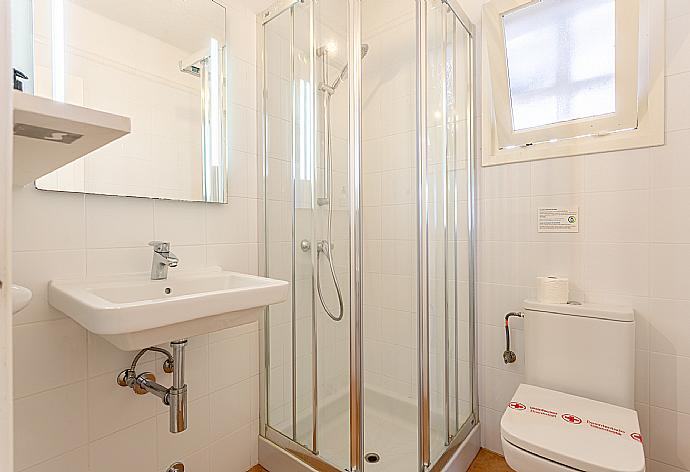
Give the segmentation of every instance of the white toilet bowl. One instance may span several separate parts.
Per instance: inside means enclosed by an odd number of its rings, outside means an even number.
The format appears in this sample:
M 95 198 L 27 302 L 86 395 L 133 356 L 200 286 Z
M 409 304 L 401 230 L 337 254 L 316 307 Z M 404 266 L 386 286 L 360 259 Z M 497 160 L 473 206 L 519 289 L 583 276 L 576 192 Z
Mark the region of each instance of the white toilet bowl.
M 516 472 L 555 472 L 559 471 L 608 472 L 645 472 L 645 461 L 637 414 L 634 410 L 535 386 L 524 384 L 519 387 L 501 420 L 501 438 L 506 461 Z

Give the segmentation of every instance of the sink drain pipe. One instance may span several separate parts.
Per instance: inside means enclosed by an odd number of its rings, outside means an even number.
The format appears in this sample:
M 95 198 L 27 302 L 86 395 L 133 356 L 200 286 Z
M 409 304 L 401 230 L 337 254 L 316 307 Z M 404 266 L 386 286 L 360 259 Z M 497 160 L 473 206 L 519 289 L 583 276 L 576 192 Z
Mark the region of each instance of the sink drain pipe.
M 132 388 L 135 394 L 142 395 L 152 393 L 160 398 L 165 405 L 169 407 L 169 424 L 171 433 L 178 433 L 187 430 L 187 386 L 184 381 L 185 357 L 186 340 L 171 341 L 172 354 L 167 350 L 156 347 L 151 347 L 141 350 L 135 357 L 129 369 L 125 369 L 118 375 L 117 380 L 119 386 Z M 138 362 L 147 351 L 159 352 L 167 357 L 163 364 L 163 372 L 172 374 L 172 386 L 167 388 L 157 383 L 155 375 L 151 372 L 136 373 L 136 367 Z

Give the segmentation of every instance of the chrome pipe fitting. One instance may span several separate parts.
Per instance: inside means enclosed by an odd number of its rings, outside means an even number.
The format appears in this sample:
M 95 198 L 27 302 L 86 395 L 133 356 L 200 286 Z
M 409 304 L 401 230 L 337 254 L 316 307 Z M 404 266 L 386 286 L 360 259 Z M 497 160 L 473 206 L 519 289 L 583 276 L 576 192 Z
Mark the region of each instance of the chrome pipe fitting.
M 185 357 L 185 350 L 188 340 L 171 341 L 172 354 L 165 349 L 152 347 L 141 350 L 135 357 L 130 368 L 126 369 L 119 373 L 117 380 L 118 385 L 131 388 L 136 394 L 141 395 L 151 393 L 160 398 L 165 405 L 169 407 L 170 419 L 170 433 L 177 433 L 185 431 L 187 427 L 187 386 L 184 381 Z M 136 366 L 139 360 L 148 351 L 164 353 L 167 357 L 163 365 L 164 372 L 172 374 L 172 386 L 167 388 L 157 383 L 154 374 L 150 372 L 136 373 Z
M 312 246 L 310 241 L 306 239 L 303 239 L 300 243 L 300 248 L 302 251 L 303 252 L 310 252 Z
M 187 386 L 184 381 L 185 357 L 186 340 L 172 342 L 171 344 L 173 351 L 174 364 L 172 385 L 168 392 L 168 403 L 170 410 L 170 431 L 174 433 L 186 430 L 187 426 Z

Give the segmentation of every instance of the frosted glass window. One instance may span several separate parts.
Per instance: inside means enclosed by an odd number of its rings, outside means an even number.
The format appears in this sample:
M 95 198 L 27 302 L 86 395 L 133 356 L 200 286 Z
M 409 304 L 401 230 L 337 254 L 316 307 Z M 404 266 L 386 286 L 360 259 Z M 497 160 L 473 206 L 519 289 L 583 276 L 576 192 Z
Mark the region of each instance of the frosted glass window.
M 544 0 L 505 14 L 503 20 L 505 36 L 513 130 L 521 130 L 579 119 L 604 115 L 616 112 L 616 10 L 615 0 Z

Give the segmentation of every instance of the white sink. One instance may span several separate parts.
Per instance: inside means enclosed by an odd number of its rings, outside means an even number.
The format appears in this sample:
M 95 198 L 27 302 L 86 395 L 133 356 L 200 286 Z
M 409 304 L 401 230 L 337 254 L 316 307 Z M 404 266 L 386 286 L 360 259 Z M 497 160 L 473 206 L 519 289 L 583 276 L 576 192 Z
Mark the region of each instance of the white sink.
M 48 297 L 51 305 L 73 319 L 89 331 L 105 338 L 120 349 L 130 351 L 220 330 L 256 321 L 265 306 L 286 301 L 288 294 L 288 282 L 226 271 L 215 267 L 196 272 L 171 272 L 167 280 L 150 280 L 150 273 L 108 277 L 89 280 L 52 281 L 49 286 Z
M 30 302 L 32 298 L 32 293 L 30 289 L 17 285 L 11 285 L 12 297 L 12 311 L 14 315 L 26 307 Z

